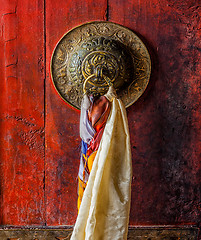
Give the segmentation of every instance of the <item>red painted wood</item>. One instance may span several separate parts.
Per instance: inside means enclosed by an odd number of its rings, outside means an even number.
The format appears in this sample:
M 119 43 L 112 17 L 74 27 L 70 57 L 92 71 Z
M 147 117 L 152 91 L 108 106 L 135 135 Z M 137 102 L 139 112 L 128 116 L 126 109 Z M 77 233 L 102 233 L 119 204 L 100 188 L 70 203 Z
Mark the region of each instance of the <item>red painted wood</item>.
M 1 132 L 0 138 L 1 166 L 0 174 L 1 184 L 1 200 L 0 223 L 6 225 L 40 225 L 44 223 L 44 191 L 43 187 L 44 167 L 44 95 L 43 91 L 44 67 L 43 61 L 44 57 L 43 20 L 43 3 L 37 0 L 27 1 L 20 0 L 16 1 L 0 1 L 1 8 L 0 12 L 1 16 L 1 36 L 0 40 L 1 62 L 1 79 L 0 83 L 1 89 L 1 105 L 0 110 Z
M 200 105 L 201 99 L 200 82 L 201 66 L 200 62 L 201 52 L 200 12 L 201 5 L 199 1 L 191 1 L 143 0 L 139 1 L 109 0 L 109 20 L 127 26 L 142 37 L 150 52 L 152 60 L 152 75 L 148 89 L 138 102 L 128 109 L 128 114 L 132 148 L 133 166 L 132 202 L 130 220 L 130 225 L 183 224 L 199 224 L 201 218 L 200 205 L 201 200 L 200 196 L 201 168 L 200 158 L 201 154 L 200 127 L 201 118 Z
M 79 163 L 79 112 L 74 110 L 62 101 L 54 89 L 50 75 L 50 61 L 53 50 L 62 35 L 72 28 L 82 23 L 95 20 L 109 20 L 123 25 L 133 30 L 143 39 L 149 50 L 153 63 L 150 83 L 144 95 L 132 106 L 128 110 L 128 115 L 131 138 L 133 165 L 132 201 L 130 220 L 130 225 L 185 224 L 199 224 L 201 218 L 200 211 L 201 193 L 199 188 L 201 180 L 201 167 L 200 160 L 201 152 L 200 129 L 201 114 L 199 105 L 201 100 L 200 83 L 200 49 L 201 35 L 200 10 L 201 4 L 196 0 L 181 1 L 153 0 L 130 1 L 122 0 L 108 0 L 108 8 L 106 0 L 97 1 L 87 0 L 64 0 L 58 1 L 46 0 L 43 7 L 43 1 L 37 0 L 31 0 L 6 1 L 0 0 L 1 29 L 0 48 L 1 58 L 0 85 L 1 89 L 0 122 L 1 129 L 0 140 L 0 155 L 1 159 L 0 178 L 1 193 L 0 202 L 0 223 L 6 225 L 65 225 L 74 224 L 77 214 L 76 206 L 77 196 L 77 175 Z M 46 24 L 46 66 L 44 64 L 44 24 Z M 45 118 L 45 150 L 44 146 L 44 90 L 45 90 L 46 113 Z M 44 88 L 45 68 L 46 67 L 46 83 Z
M 47 68 L 46 91 L 46 129 L 45 133 L 46 145 L 46 176 L 45 180 L 46 196 L 46 203 L 47 225 L 67 225 L 74 224 L 77 214 L 77 209 L 76 205 L 77 197 L 77 176 L 79 164 L 80 145 L 79 132 L 79 112 L 74 110 L 65 103 L 60 98 L 54 89 L 50 76 L 50 61 L 53 50 L 56 44 L 65 33 L 72 28 L 78 25 L 89 21 L 98 20 L 105 20 L 106 16 L 105 16 L 107 7 L 106 0 L 96 1 L 64 0 L 58 1 L 46 0 L 46 26 L 47 40 L 46 44 L 47 48 Z

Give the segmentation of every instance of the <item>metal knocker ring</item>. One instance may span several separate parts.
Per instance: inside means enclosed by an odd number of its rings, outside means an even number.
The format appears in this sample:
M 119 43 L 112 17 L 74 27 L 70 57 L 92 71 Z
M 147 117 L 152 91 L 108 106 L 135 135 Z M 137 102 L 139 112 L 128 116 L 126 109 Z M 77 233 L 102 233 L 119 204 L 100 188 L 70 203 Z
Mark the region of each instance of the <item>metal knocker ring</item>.
M 87 93 L 86 86 L 87 83 L 91 81 L 89 80 L 97 76 L 97 74 L 93 74 L 91 75 L 87 78 L 86 79 L 83 84 L 83 95 Z M 106 76 L 103 74 L 102 73 L 102 77 L 105 81 L 109 87 L 112 86 L 113 86 L 113 84 L 110 79 L 110 78 Z M 94 83 L 92 84 L 98 87 L 98 85 Z
M 130 30 L 123 26 L 110 22 L 99 21 L 95 22 L 92 22 L 81 25 L 67 32 L 60 40 L 54 50 L 51 62 L 51 71 L 53 83 L 59 94 L 67 103 L 76 108 L 80 109 L 84 91 L 85 94 L 103 95 L 107 93 L 109 86 L 113 85 L 119 97 L 127 107 L 134 103 L 142 94 L 146 88 L 149 80 L 151 69 L 151 62 L 149 54 L 146 47 L 138 36 Z

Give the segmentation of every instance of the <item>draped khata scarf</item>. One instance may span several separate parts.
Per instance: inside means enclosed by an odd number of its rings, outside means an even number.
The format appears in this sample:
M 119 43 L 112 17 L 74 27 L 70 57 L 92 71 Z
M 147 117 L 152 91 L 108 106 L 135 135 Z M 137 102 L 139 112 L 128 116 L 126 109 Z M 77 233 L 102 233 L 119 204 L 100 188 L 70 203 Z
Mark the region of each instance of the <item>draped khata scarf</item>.
M 127 240 L 131 193 L 131 179 L 132 173 L 131 158 L 130 141 L 126 110 L 121 100 L 117 98 L 113 87 L 110 87 L 108 93 L 102 97 L 102 101 L 105 105 L 100 117 L 96 122 L 90 121 L 90 110 L 91 107 L 95 106 L 96 102 L 85 95 L 81 106 L 80 127 L 80 134 L 82 141 L 82 147 L 80 161 L 78 195 L 78 207 L 79 211 L 72 235 L 71 240 Z

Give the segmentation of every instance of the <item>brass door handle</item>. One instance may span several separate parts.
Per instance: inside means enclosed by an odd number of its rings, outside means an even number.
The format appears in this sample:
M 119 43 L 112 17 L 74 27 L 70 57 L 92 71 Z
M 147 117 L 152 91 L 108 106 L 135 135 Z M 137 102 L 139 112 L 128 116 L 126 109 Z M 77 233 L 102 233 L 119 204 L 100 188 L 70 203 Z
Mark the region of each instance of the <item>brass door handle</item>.
M 95 77 L 97 77 L 97 75 L 95 74 L 90 75 L 84 82 L 83 85 L 83 94 L 86 94 L 87 93 L 86 86 L 87 82 L 88 82 Z M 113 86 L 113 84 L 110 79 L 110 78 L 106 76 L 103 74 L 102 74 L 101 78 L 104 79 L 108 86 Z M 98 88 L 98 85 L 97 86 Z
M 108 87 L 113 85 L 119 98 L 123 101 L 126 107 L 130 106 L 133 103 L 142 95 L 149 81 L 151 69 L 151 62 L 149 54 L 145 46 L 138 36 L 130 30 L 118 24 L 110 22 L 92 22 L 78 26 L 71 30 L 65 35 L 61 39 L 55 48 L 52 56 L 51 65 L 51 71 L 53 82 L 59 94 L 65 101 L 74 107 L 80 109 L 83 93 L 98 95 L 103 95 L 108 91 Z

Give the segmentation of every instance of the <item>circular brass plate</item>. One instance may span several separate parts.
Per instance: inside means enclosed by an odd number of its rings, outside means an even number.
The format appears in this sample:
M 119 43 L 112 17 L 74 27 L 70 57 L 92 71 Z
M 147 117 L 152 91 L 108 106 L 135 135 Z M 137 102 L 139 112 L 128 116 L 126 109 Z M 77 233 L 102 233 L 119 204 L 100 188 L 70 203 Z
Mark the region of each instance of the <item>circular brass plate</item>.
M 91 73 L 92 64 L 96 64 L 101 59 L 103 59 L 105 67 L 109 69 L 106 74 L 113 82 L 118 95 L 127 107 L 134 103 L 142 94 L 146 88 L 150 77 L 151 67 L 151 60 L 147 49 L 138 36 L 130 30 L 118 24 L 110 22 L 91 22 L 79 26 L 71 30 L 64 35 L 55 47 L 52 57 L 51 64 L 51 72 L 54 85 L 60 96 L 69 104 L 79 110 L 83 94 L 83 85 L 84 81 Z M 107 87 L 105 83 L 101 85 L 100 81 L 94 80 L 94 86 L 88 86 L 89 92 L 98 91 L 103 94 L 107 91 Z M 88 82 L 93 84 L 93 80 Z M 95 87 L 100 84 L 99 88 Z

